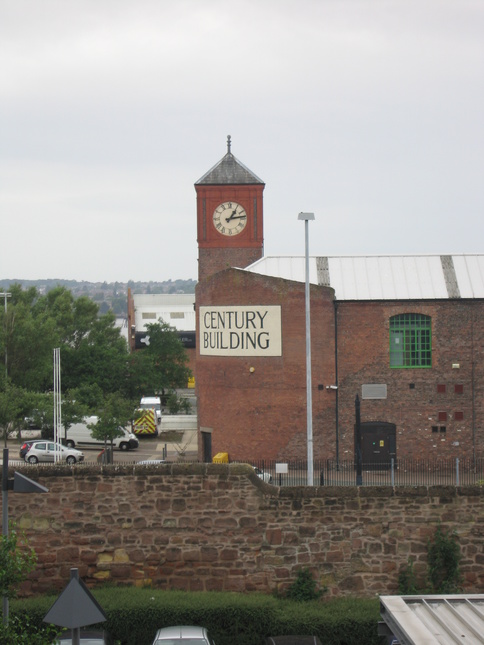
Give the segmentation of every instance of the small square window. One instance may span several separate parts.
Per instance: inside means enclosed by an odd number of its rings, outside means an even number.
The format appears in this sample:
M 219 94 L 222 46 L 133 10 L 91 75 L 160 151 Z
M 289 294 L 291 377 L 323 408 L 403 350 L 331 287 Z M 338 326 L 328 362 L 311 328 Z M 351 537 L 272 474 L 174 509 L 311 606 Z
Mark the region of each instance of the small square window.
M 458 394 L 462 394 L 463 392 L 463 384 L 455 384 L 454 389 L 455 393 Z
M 439 429 L 441 433 L 446 433 L 446 426 L 441 426 Z
M 432 426 L 432 432 L 434 433 L 438 433 L 439 429 L 438 426 Z
M 463 419 L 463 412 L 461 411 L 455 411 L 454 416 L 454 420 L 457 421 L 462 421 Z
M 438 421 L 441 422 L 446 422 L 447 420 L 447 412 L 439 412 L 438 415 Z
M 445 393 L 446 391 L 446 385 L 444 384 L 437 384 L 437 392 L 440 393 Z

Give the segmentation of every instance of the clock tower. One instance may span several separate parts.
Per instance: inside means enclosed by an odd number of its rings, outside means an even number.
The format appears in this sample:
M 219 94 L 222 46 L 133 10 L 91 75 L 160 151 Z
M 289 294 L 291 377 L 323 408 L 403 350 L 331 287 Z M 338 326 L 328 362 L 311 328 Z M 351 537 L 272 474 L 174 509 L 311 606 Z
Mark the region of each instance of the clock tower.
M 227 152 L 223 158 L 200 179 L 194 184 L 197 195 L 197 236 L 199 251 L 198 280 L 200 281 L 220 271 L 230 267 L 244 268 L 263 256 L 263 192 L 265 184 L 231 153 L 231 139 L 230 134 L 227 139 Z

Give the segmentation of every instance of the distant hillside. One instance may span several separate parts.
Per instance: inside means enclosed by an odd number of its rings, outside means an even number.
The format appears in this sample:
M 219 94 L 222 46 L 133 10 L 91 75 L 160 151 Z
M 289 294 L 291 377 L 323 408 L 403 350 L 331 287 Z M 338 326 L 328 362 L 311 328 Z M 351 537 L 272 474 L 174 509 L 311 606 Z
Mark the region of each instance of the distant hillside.
M 20 284 L 24 290 L 34 286 L 42 295 L 58 286 L 62 286 L 70 290 L 75 297 L 87 296 L 99 304 L 101 314 L 111 310 L 119 317 L 127 317 L 127 291 L 129 287 L 134 294 L 146 293 L 151 294 L 165 293 L 169 294 L 184 293 L 194 293 L 197 280 L 171 280 L 160 282 L 140 282 L 130 281 L 126 283 L 120 282 L 109 283 L 105 282 L 98 282 L 94 283 L 82 281 L 55 279 L 41 280 L 28 280 L 0 279 L 0 291 L 8 290 L 11 285 Z

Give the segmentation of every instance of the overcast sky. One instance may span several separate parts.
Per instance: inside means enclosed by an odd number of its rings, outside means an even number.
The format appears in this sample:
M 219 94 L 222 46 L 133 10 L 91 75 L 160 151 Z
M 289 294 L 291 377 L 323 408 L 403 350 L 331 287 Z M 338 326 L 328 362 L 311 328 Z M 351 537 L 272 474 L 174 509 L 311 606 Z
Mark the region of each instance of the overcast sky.
M 264 181 L 265 255 L 304 255 L 304 224 L 296 219 L 300 211 L 314 211 L 316 220 L 309 225 L 311 255 L 445 253 L 484 252 L 484 0 L 0 0 L 0 279 L 70 279 L 94 281 L 197 279 L 196 206 L 194 183 L 225 155 L 227 134 L 232 136 L 232 153 Z

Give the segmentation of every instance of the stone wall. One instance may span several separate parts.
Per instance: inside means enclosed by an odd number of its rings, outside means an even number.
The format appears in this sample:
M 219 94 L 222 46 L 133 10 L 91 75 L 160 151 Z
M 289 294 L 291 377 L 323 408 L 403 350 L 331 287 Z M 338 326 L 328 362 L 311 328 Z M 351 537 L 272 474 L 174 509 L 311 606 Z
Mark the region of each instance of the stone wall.
M 9 493 L 9 516 L 26 534 L 38 557 L 38 568 L 21 590 L 25 594 L 62 589 L 68 580 L 70 567 L 77 567 L 83 580 L 90 584 L 152 585 L 162 589 L 253 591 L 269 593 L 283 589 L 294 580 L 298 569 L 307 565 L 331 596 L 353 594 L 364 596 L 397 592 L 398 569 L 412 556 L 418 574 L 425 570 L 426 546 L 438 523 L 456 530 L 463 555 L 462 565 L 467 593 L 482 593 L 484 586 L 484 493 L 480 487 L 390 488 L 351 487 L 279 488 L 263 483 L 248 465 L 214 464 L 143 466 L 74 467 L 24 467 L 24 474 L 37 479 L 50 490 L 48 494 Z

